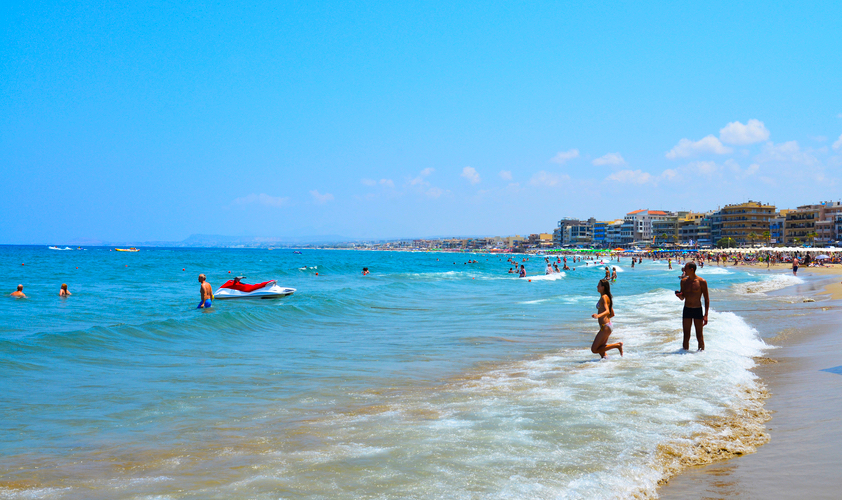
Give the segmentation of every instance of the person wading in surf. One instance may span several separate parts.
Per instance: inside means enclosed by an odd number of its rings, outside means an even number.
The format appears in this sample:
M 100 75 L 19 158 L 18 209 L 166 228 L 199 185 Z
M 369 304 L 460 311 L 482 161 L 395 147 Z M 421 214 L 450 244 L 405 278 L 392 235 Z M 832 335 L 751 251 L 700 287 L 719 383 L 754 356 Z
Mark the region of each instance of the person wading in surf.
M 705 348 L 703 334 L 703 327 L 707 325 L 710 300 L 706 281 L 696 275 L 696 263 L 690 262 L 684 266 L 684 276 L 682 277 L 680 290 L 675 292 L 677 297 L 685 303 L 682 316 L 683 320 L 683 350 L 689 350 L 689 346 L 691 331 L 691 326 L 695 325 L 696 336 L 698 344 L 698 350 L 702 352 Z M 705 303 L 703 312 L 701 300 L 703 296 Z
M 606 358 L 606 351 L 617 348 L 620 352 L 623 356 L 623 342 L 608 344 L 608 339 L 614 329 L 611 320 L 614 316 L 613 307 L 613 300 L 610 289 L 610 280 L 606 279 L 601 279 L 598 284 L 597 289 L 601 297 L 597 304 L 598 313 L 592 315 L 593 318 L 598 320 L 600 329 L 592 343 L 591 352 L 600 354 L 601 358 Z

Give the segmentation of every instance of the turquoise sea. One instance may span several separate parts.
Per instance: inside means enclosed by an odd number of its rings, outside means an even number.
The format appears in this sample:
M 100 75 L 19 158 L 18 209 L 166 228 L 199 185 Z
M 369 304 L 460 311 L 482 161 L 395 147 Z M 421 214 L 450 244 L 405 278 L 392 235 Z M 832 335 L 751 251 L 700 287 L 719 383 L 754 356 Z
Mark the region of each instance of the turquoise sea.
M 768 347 L 757 325 L 737 311 L 765 303 L 773 309 L 781 298 L 764 294 L 801 281 L 793 276 L 711 265 L 699 270 L 712 289 L 713 306 L 704 353 L 681 353 L 680 302 L 674 297 L 679 271 L 649 260 L 631 270 L 629 258 L 608 262 L 620 271 L 615 286 L 615 339 L 626 343 L 624 358 L 612 351 L 604 362 L 588 350 L 597 329 L 592 317 L 603 267 L 570 263 L 578 269 L 547 277 L 543 257 L 530 256 L 524 263 L 532 281 L 509 275 L 507 255 L 309 250 L 143 248 L 135 254 L 103 248 L 67 251 L 8 246 L 0 248 L 3 296 L 22 283 L 28 299 L 0 298 L 0 498 L 191 498 L 628 498 L 651 495 L 668 468 L 663 447 L 678 449 L 713 431 L 707 421 L 744 407 L 759 384 L 750 368 Z M 285 299 L 216 301 L 210 310 L 197 310 L 200 272 L 215 288 L 234 275 L 246 275 L 249 283 L 273 279 L 298 291 Z M 59 298 L 60 283 L 67 283 L 72 297 Z

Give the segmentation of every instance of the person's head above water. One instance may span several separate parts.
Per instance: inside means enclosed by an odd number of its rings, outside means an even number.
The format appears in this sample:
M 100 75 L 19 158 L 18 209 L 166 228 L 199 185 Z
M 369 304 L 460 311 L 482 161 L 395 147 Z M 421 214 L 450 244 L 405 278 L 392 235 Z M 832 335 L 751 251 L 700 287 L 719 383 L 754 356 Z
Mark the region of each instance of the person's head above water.
M 65 283 L 63 283 L 60 288 L 61 288 L 61 289 L 66 291 L 67 289 L 67 284 Z
M 206 280 L 206 276 L 204 274 L 200 274 L 198 277 L 198 281 L 200 282 L 204 282 Z
M 23 285 L 21 284 L 20 283 L 17 287 L 17 291 L 19 291 L 19 292 L 23 290 Z

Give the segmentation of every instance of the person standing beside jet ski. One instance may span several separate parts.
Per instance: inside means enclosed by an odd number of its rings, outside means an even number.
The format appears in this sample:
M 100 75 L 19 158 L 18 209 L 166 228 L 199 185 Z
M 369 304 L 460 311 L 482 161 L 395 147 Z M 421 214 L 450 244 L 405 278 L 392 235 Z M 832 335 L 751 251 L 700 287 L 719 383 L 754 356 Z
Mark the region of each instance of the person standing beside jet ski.
M 204 308 L 210 308 L 212 305 L 213 294 L 212 287 L 206 280 L 206 276 L 203 274 L 198 275 L 198 280 L 200 283 L 200 302 L 197 308 L 201 309 Z

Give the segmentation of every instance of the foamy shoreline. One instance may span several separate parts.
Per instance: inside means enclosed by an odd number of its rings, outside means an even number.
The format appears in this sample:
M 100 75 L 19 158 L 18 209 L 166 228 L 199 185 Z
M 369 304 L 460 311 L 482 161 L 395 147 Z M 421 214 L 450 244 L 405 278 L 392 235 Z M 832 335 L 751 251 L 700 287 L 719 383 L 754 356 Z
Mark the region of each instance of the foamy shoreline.
M 838 492 L 833 479 L 838 471 L 838 452 L 833 452 L 842 442 L 842 430 L 828 435 L 828 428 L 840 429 L 838 411 L 842 377 L 821 370 L 839 365 L 842 361 L 839 354 L 842 343 L 834 333 L 842 326 L 832 311 L 841 307 L 842 285 L 838 281 L 823 287 L 812 286 L 817 279 L 842 276 L 842 267 L 801 268 L 798 274 L 814 282 L 805 286 L 797 285 L 781 291 L 805 298 L 766 320 L 770 323 L 797 315 L 800 325 L 795 328 L 785 328 L 770 339 L 770 344 L 779 348 L 760 360 L 754 371 L 768 390 L 768 398 L 758 412 L 756 408 L 749 408 L 749 417 L 753 411 L 759 420 L 766 414 L 772 416 L 766 426 L 769 437 L 768 443 L 759 442 L 756 453 L 723 455 L 723 460 L 691 464 L 658 489 L 658 496 L 663 499 L 691 499 L 740 497 L 753 498 L 835 498 Z M 770 268 L 770 272 L 778 274 L 790 271 L 791 265 L 779 264 Z M 747 437 L 751 442 L 757 435 Z

